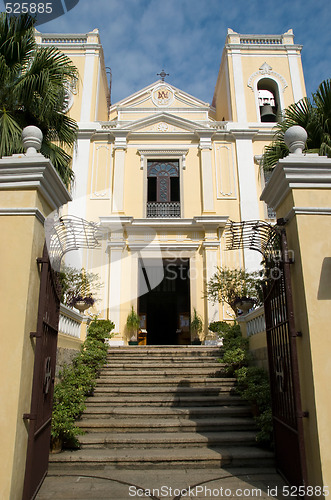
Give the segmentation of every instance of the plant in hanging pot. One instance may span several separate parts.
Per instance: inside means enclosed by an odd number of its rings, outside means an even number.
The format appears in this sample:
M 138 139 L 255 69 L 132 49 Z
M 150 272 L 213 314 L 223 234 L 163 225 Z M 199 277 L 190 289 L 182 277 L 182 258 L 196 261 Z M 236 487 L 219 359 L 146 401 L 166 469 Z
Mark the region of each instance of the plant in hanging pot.
M 77 309 L 82 313 L 86 310 L 94 305 L 95 301 L 91 294 L 89 294 L 84 296 L 80 294 L 76 296 L 72 298 L 72 299 L 69 303 L 69 305 L 76 308 Z
M 234 269 L 218 267 L 217 271 L 207 283 L 207 291 L 206 295 L 211 302 L 224 302 L 229 305 L 237 317 L 240 313 L 245 313 L 255 305 L 261 305 L 263 302 L 262 281 L 259 272 L 248 272 L 243 269 Z
M 60 273 L 60 280 L 62 289 L 61 302 L 68 307 L 74 307 L 82 313 L 87 309 L 93 306 L 96 301 L 93 296 L 102 286 L 99 281 L 99 276 L 93 273 L 87 272 L 84 268 L 80 270 L 66 266 Z
M 202 341 L 201 335 L 203 331 L 203 324 L 201 316 L 197 313 L 196 309 L 194 308 L 193 316 L 192 320 L 190 324 L 191 338 L 191 344 L 196 345 L 201 345 Z
M 138 314 L 137 314 L 132 306 L 129 314 L 127 318 L 126 326 L 129 338 L 128 344 L 131 345 L 138 345 L 138 329 L 140 325 L 140 318 Z

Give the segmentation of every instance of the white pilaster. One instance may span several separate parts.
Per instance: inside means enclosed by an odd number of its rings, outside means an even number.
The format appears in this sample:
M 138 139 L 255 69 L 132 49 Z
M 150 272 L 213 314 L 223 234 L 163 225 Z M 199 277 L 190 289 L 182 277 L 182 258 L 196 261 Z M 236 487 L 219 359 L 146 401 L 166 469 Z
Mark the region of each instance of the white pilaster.
M 123 251 L 125 247 L 125 242 L 110 242 L 108 245 L 110 255 L 109 292 L 109 318 L 114 322 L 115 326 L 114 332 L 119 334 L 120 330 L 120 318 L 121 296 L 122 270 L 122 257 Z
M 245 91 L 244 86 L 242 66 L 241 55 L 240 48 L 236 49 L 232 49 L 232 57 L 233 73 L 235 92 L 235 97 L 237 116 L 237 122 L 247 122 L 247 115 L 245 99 Z
M 303 98 L 305 95 L 300 76 L 299 61 L 300 63 L 300 55 L 294 50 L 288 50 L 288 58 L 291 78 L 293 93 L 294 101 L 296 102 Z
M 211 136 L 210 132 L 207 133 L 199 132 L 200 142 L 201 158 L 202 180 L 203 209 L 203 212 L 214 212 L 214 188 L 212 168 L 212 147 Z
M 81 115 L 80 122 L 89 122 L 91 119 L 91 115 L 93 100 L 93 93 L 94 75 L 95 63 L 97 59 L 97 53 L 95 48 L 88 48 L 86 51 L 85 60 L 85 64 L 83 84 L 83 89 L 81 109 Z
M 124 184 L 125 162 L 125 156 L 127 145 L 126 139 L 127 133 L 121 131 L 121 134 L 115 136 L 114 151 L 114 165 L 113 198 L 112 209 L 113 213 L 120 212 L 124 212 Z
M 236 141 L 237 162 L 240 200 L 240 204 L 241 220 L 260 220 L 257 190 L 252 138 L 256 131 L 239 131 L 233 131 Z M 259 253 L 248 249 L 244 249 L 245 268 L 251 272 L 260 268 L 261 257 Z
M 219 249 L 219 242 L 210 242 L 206 241 L 202 243 L 205 254 L 205 264 L 206 268 L 205 272 L 206 280 L 207 284 L 217 270 L 217 260 Z M 219 307 L 218 303 L 212 303 L 211 301 L 207 301 L 208 323 L 219 320 Z

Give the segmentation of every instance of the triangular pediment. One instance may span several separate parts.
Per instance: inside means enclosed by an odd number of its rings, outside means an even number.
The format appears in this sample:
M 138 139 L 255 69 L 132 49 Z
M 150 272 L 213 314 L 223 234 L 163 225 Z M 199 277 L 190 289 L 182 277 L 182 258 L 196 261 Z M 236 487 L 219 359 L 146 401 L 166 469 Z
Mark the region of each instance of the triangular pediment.
M 155 115 L 146 117 L 139 120 L 124 124 L 117 128 L 123 128 L 132 132 L 137 132 L 142 133 L 147 132 L 158 133 L 190 133 L 206 128 L 208 131 L 209 127 L 203 126 L 199 123 L 163 112 L 161 112 Z
M 111 111 L 118 109 L 155 108 L 159 109 L 180 108 L 186 108 L 199 110 L 209 108 L 209 104 L 200 100 L 164 81 L 158 79 L 158 81 L 122 100 L 118 102 L 111 107 Z

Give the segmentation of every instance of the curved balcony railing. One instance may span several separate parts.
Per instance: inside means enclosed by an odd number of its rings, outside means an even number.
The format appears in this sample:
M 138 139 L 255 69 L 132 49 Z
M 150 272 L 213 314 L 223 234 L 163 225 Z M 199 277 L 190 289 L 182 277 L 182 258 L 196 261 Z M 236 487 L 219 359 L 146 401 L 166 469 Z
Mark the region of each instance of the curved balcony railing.
M 180 217 L 180 202 L 147 202 L 147 218 L 168 217 Z

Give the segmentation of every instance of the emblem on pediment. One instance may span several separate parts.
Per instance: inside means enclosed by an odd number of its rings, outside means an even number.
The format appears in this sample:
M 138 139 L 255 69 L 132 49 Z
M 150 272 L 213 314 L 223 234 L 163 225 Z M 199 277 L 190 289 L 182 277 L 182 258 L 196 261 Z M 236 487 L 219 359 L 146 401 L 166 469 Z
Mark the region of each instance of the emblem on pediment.
M 167 85 L 163 84 L 160 84 L 155 87 L 154 88 L 152 92 L 152 100 L 155 105 L 159 107 L 166 107 L 170 105 L 173 101 L 174 99 L 174 93 L 172 89 L 172 88 Z

